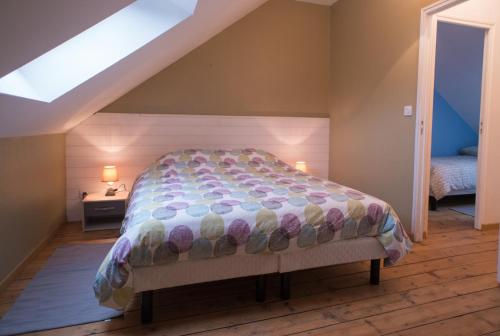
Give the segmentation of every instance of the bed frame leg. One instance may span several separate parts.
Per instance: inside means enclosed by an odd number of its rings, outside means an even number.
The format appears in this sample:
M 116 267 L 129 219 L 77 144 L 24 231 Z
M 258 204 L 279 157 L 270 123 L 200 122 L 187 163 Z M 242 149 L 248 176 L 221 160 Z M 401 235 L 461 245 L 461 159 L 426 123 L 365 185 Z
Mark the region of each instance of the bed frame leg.
M 437 211 L 437 199 L 435 197 L 431 196 L 429 196 L 429 207 L 431 211 Z
M 370 284 L 374 285 L 378 285 L 380 281 L 380 259 L 373 259 L 372 261 L 371 259 L 370 274 Z
M 153 290 L 149 291 L 142 292 L 141 299 L 141 320 L 142 324 L 147 324 L 152 323 L 153 317 Z
M 281 299 L 286 300 L 288 300 L 290 297 L 290 273 L 281 273 L 280 276 L 280 295 Z
M 256 279 L 256 301 L 259 302 L 264 302 L 266 298 L 266 276 L 264 275 L 258 275 Z

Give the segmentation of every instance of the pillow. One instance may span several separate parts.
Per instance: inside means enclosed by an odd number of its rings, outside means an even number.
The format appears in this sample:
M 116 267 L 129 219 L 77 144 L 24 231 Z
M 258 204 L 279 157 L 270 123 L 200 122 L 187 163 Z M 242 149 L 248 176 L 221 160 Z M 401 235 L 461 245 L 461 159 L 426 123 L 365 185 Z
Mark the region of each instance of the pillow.
M 460 149 L 459 151 L 460 155 L 476 156 L 477 158 L 478 152 L 478 147 L 476 146 L 468 146 L 470 147 L 465 147 Z

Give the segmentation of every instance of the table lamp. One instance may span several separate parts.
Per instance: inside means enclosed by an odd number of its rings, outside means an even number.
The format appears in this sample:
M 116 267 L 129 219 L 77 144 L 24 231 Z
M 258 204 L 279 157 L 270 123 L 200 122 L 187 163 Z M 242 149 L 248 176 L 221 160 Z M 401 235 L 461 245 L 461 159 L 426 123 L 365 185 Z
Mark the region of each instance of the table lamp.
M 305 173 L 307 170 L 307 165 L 305 161 L 297 161 L 295 164 L 295 169 L 296 169 Z
M 112 187 L 114 183 L 115 182 L 119 180 L 116 166 L 112 165 L 108 165 L 110 166 L 104 166 L 102 173 L 102 177 L 101 181 L 106 183 L 110 186 L 107 190 L 105 196 L 115 196 L 115 192 L 116 190 Z

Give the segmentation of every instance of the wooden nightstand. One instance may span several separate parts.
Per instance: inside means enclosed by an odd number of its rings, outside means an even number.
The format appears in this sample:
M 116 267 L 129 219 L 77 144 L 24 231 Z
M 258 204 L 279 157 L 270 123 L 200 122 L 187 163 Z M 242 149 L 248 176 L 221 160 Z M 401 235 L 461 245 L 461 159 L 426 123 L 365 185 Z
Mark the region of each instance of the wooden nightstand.
M 117 192 L 115 196 L 105 196 L 104 193 L 95 193 L 87 195 L 82 202 L 83 206 L 83 216 L 82 225 L 83 231 L 111 229 L 119 229 L 125 214 L 128 196 L 128 192 L 123 191 L 121 192 Z

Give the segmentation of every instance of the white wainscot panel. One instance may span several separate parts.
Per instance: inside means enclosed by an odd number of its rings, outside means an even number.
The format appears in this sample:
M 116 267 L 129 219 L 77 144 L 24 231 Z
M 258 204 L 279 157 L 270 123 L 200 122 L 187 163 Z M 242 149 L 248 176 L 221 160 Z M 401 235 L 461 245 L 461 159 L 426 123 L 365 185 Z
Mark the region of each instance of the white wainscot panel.
M 329 118 L 270 117 L 202 116 L 131 114 L 99 113 L 87 119 L 66 134 L 67 198 L 67 216 L 69 221 L 81 220 L 80 196 L 82 192 L 104 192 L 108 185 L 99 181 L 102 166 L 112 164 L 117 165 L 120 179 L 115 185 L 125 184 L 130 189 L 137 175 L 158 158 L 169 151 L 188 148 L 226 149 L 239 148 L 258 148 L 271 152 L 292 165 L 297 161 L 306 161 L 309 173 L 324 178 L 328 178 L 329 150 Z

